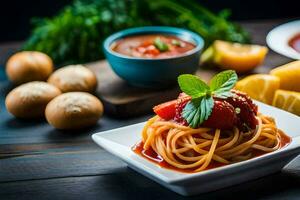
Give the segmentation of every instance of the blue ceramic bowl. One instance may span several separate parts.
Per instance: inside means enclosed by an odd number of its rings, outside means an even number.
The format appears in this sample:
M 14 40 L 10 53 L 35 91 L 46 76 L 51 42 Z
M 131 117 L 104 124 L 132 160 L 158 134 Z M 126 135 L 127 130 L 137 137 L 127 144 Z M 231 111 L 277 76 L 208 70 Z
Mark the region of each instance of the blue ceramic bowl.
M 204 45 L 203 39 L 197 34 L 187 30 L 179 28 L 160 26 L 145 26 L 147 27 L 142 27 L 127 29 L 116 33 L 108 37 L 104 42 L 104 52 L 108 61 L 115 73 L 130 84 L 138 87 L 157 88 L 161 88 L 169 86 L 177 82 L 177 77 L 181 74 L 189 73 L 192 74 L 196 71 L 199 65 L 200 54 Z M 116 41 L 127 36 L 140 35 L 144 35 L 147 34 L 152 34 L 173 35 L 185 41 L 192 42 L 195 46 L 195 48 L 182 55 L 176 57 L 155 59 L 151 58 L 139 58 L 123 55 L 113 51 L 110 46 Z

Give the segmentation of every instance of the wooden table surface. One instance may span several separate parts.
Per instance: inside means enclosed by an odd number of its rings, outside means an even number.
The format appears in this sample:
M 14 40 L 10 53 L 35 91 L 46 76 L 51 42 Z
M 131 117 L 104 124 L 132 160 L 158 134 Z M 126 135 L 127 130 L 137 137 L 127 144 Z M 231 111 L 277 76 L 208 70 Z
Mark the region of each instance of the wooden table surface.
M 26 121 L 16 119 L 6 112 L 4 105 L 4 98 L 11 87 L 4 75 L 0 73 L 0 116 L 0 200 L 19 199 L 117 199 L 187 199 L 166 189 L 154 182 L 128 168 L 125 163 L 105 151 L 94 144 L 91 139 L 91 134 L 97 132 L 136 123 L 146 120 L 151 114 L 136 118 L 124 119 L 116 119 L 105 116 L 100 120 L 96 126 L 82 132 L 76 133 L 58 131 L 47 125 L 45 121 Z M 281 172 L 263 178 L 224 189 L 189 198 L 190 199 L 300 199 L 300 182 L 297 178 L 289 177 Z M 265 44 L 265 37 L 268 31 L 283 21 L 273 20 L 272 21 L 250 22 L 242 24 L 252 34 L 254 43 Z M 290 60 L 271 51 L 266 60 L 266 66 L 277 66 Z M 1 60 L 4 60 L 3 55 L 9 55 L 18 46 L 1 45 L 0 50 L 2 54 Z M 258 70 L 262 72 L 268 71 L 267 67 Z

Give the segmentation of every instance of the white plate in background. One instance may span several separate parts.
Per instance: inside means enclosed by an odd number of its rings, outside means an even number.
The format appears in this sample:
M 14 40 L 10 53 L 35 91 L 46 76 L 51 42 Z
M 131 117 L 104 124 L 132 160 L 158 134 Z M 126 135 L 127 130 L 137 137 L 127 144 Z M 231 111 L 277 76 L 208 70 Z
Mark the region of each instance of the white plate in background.
M 281 149 L 249 160 L 199 172 L 197 173 L 184 173 L 164 168 L 163 168 L 133 152 L 132 147 L 141 140 L 141 132 L 145 123 L 141 123 L 116 129 L 93 134 L 92 137 L 95 142 L 109 152 L 118 157 L 128 164 L 128 166 L 169 189 L 182 195 L 188 196 L 219 189 L 251 180 L 273 173 L 280 170 L 283 167 L 300 152 L 300 117 L 284 111 L 256 101 L 259 107 L 259 111 L 264 114 L 269 115 L 274 117 L 279 128 L 292 138 L 292 142 L 287 146 Z
M 266 38 L 267 45 L 274 51 L 287 57 L 298 60 L 300 59 L 300 53 L 298 52 L 288 45 L 288 41 L 294 36 L 298 33 L 300 33 L 300 20 L 296 20 L 296 21 L 289 22 L 278 26 L 271 30 L 268 34 Z

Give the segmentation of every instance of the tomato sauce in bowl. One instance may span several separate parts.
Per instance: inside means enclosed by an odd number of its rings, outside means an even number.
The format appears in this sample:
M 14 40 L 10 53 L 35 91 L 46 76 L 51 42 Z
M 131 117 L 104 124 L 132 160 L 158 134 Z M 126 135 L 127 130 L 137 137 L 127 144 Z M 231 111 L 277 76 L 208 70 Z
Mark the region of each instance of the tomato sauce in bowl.
M 176 57 L 185 54 L 196 47 L 194 44 L 183 40 L 175 36 L 169 35 L 161 35 L 151 34 L 149 35 L 143 35 L 131 36 L 120 39 L 115 42 L 111 45 L 111 49 L 117 53 L 131 57 L 142 58 L 165 58 Z
M 300 53 L 300 33 L 297 34 L 291 38 L 288 42 L 289 46 L 293 48 L 293 49 L 299 53 Z
M 105 56 L 114 72 L 121 78 L 125 80 L 129 84 L 136 87 L 149 88 L 166 88 L 176 84 L 177 82 L 177 77 L 181 74 L 193 74 L 199 68 L 199 61 L 204 45 L 204 41 L 202 37 L 197 34 L 185 29 L 163 26 L 146 26 L 127 29 L 115 33 L 106 38 L 103 45 Z

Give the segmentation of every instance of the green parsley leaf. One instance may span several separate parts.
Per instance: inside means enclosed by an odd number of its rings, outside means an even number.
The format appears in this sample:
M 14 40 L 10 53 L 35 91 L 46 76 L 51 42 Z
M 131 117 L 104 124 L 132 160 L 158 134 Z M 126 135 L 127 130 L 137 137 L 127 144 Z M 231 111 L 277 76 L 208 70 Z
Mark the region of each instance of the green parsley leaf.
M 208 85 L 196 76 L 195 75 L 187 74 L 183 74 L 178 77 L 178 83 L 180 87 L 181 90 L 194 99 L 207 95 L 207 93 L 210 93 L 210 89 Z
M 195 128 L 199 127 L 205 120 L 207 120 L 211 113 L 214 105 L 214 102 L 212 96 L 207 95 L 200 98 L 194 99 L 187 104 L 183 110 L 182 114 L 183 118 L 187 121 L 190 127 Z
M 157 37 L 154 41 L 154 45 L 159 51 L 164 52 L 169 50 L 169 48 L 167 44 L 160 39 L 160 37 Z
M 231 70 L 226 70 L 214 76 L 210 82 L 210 88 L 214 95 L 217 96 L 225 96 L 229 95 L 230 90 L 233 88 L 238 79 L 238 77 L 235 71 Z

